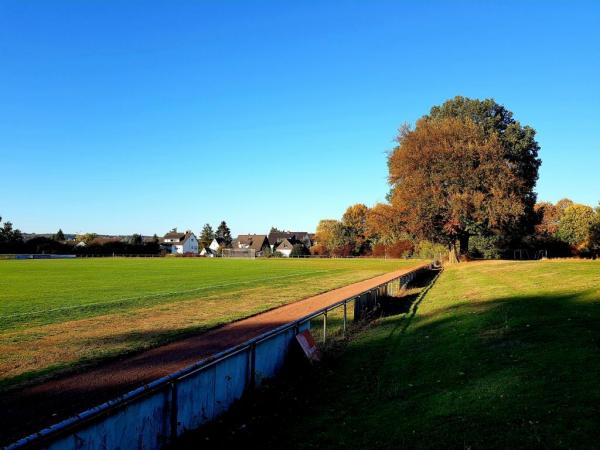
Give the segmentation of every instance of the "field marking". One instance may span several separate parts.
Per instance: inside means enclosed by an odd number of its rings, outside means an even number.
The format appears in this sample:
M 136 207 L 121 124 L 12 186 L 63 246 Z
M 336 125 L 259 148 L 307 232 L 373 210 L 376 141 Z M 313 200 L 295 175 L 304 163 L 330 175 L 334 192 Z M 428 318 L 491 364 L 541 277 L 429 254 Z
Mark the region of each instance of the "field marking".
M 0 319 L 37 315 L 54 312 L 88 307 L 127 302 L 134 300 L 139 300 L 166 297 L 174 295 L 190 293 L 215 288 L 257 282 L 269 281 L 277 279 L 289 278 L 294 276 L 309 275 L 339 271 L 339 269 L 330 269 L 308 272 L 300 272 L 272 277 L 242 281 L 209 285 L 187 290 L 179 291 L 173 291 L 147 295 L 145 296 L 131 297 L 98 302 L 67 306 L 49 309 L 5 315 L 0 315 Z

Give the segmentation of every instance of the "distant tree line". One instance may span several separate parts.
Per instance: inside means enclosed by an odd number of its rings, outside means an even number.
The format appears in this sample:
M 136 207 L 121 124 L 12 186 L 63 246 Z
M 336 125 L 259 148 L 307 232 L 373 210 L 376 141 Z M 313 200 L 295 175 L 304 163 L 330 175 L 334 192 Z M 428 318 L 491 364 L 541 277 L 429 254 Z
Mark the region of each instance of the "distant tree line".
M 100 238 L 94 233 L 88 233 L 77 236 L 74 241 L 67 241 L 61 228 L 51 238 L 38 236 L 25 240 L 20 230 L 14 228 L 11 222 L 7 221 L 2 224 L 2 219 L 0 216 L 0 253 L 19 254 L 65 254 L 90 255 L 154 255 L 160 253 L 159 241 L 156 235 L 149 241 L 145 242 L 141 234 L 134 234 L 125 240 L 104 239 Z M 77 245 L 82 242 L 86 245 Z

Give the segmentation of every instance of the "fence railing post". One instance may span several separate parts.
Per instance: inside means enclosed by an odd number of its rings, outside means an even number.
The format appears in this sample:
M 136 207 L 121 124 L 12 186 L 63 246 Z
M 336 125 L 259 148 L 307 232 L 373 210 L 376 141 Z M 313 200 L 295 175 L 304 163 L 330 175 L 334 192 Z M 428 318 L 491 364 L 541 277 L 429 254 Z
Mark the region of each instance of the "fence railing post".
M 326 341 L 327 335 L 327 311 L 326 309 L 323 315 L 323 343 L 327 342 Z
M 346 336 L 347 318 L 347 300 L 345 300 L 343 306 L 343 334 L 344 338 Z

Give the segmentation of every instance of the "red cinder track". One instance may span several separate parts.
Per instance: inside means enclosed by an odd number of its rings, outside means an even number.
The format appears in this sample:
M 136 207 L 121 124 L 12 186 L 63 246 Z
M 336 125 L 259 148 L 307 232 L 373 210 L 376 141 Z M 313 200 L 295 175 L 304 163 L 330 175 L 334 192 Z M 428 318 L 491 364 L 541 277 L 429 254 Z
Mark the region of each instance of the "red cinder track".
M 413 270 L 416 266 L 359 282 L 262 313 L 212 330 L 199 335 L 190 337 L 127 357 L 107 363 L 83 372 L 68 375 L 16 391 L 11 391 L 0 395 L 0 445 L 4 445 L 91 407 L 111 399 L 152 381 L 189 366 L 203 358 L 244 342 L 269 330 L 303 317 L 314 311 L 325 307 L 344 299 L 352 297 Z

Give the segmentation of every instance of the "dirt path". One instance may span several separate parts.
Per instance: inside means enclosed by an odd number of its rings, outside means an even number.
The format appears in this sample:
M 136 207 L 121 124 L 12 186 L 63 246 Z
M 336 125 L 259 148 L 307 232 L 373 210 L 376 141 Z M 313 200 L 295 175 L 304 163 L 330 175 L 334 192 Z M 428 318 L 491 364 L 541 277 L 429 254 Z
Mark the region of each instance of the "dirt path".
M 18 391 L 6 393 L 0 397 L 0 445 L 10 442 L 149 382 L 191 365 L 201 359 L 257 336 L 269 330 L 307 315 L 312 312 L 391 280 L 415 268 L 396 271 L 340 288 L 226 325 L 202 334 L 184 339 L 119 360 L 110 362 L 84 372 L 69 375 Z

